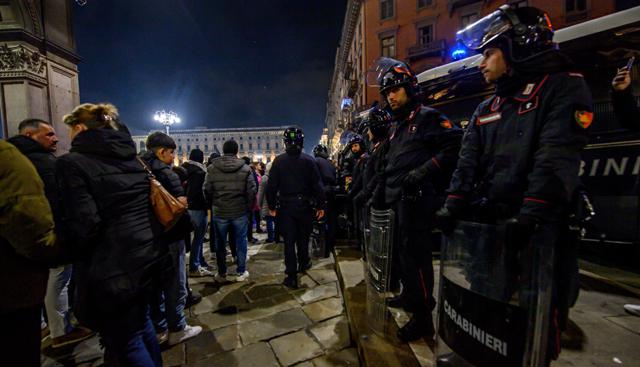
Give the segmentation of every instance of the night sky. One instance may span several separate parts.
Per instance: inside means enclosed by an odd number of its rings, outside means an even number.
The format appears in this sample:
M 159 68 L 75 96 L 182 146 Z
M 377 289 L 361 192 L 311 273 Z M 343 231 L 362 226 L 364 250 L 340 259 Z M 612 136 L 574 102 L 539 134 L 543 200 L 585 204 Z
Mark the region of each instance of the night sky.
M 181 128 L 209 127 L 214 128 L 263 126 L 299 124 L 305 131 L 306 148 L 314 147 L 320 137 L 324 123 L 327 96 L 346 6 L 346 0 L 303 1 L 299 0 L 108 0 L 89 0 L 85 6 L 74 5 L 75 31 L 78 53 L 82 59 L 79 65 L 81 102 L 111 102 L 118 107 L 122 120 L 131 127 L 133 133 L 142 134 L 161 127 L 152 118 L 154 111 L 162 109 L 176 111 L 182 118 Z

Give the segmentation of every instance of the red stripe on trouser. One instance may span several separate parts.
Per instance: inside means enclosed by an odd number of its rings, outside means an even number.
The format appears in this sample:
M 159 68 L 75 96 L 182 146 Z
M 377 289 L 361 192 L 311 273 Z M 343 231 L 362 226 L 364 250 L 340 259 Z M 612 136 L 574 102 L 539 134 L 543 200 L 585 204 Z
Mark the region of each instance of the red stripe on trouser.
M 422 271 L 422 269 L 419 269 L 419 277 L 425 301 L 429 300 L 428 299 L 427 290 L 424 281 L 424 277 Z
M 554 309 L 553 323 L 555 328 L 556 348 L 556 353 L 553 359 L 557 358 L 561 352 L 561 348 L 560 344 L 561 340 L 560 330 L 558 324 L 558 310 Z

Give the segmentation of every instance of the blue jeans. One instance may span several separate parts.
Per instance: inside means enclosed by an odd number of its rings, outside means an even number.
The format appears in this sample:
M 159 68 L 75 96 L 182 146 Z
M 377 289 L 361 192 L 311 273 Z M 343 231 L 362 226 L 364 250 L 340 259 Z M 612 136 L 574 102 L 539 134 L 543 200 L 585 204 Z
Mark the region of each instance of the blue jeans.
M 130 331 L 128 325 L 119 319 L 110 320 L 105 329 L 100 332 L 105 349 L 105 365 L 109 365 L 137 367 L 157 367 L 162 366 L 162 358 L 160 349 L 153 326 L 148 316 L 144 325 L 136 330 Z
M 151 318 L 158 332 L 162 332 L 168 329 L 171 333 L 183 330 L 186 325 L 186 320 L 184 310 L 187 296 L 186 281 L 185 256 L 185 248 L 184 241 L 180 240 L 169 244 L 169 250 L 172 257 L 174 272 L 174 276 L 170 277 L 157 291 L 156 298 L 151 305 Z
M 208 265 L 203 256 L 203 245 L 207 222 L 207 211 L 203 210 L 188 210 L 189 214 L 191 218 L 194 229 L 193 237 L 190 249 L 190 256 L 189 271 L 197 271 L 199 267 L 206 267 Z
M 267 229 L 267 241 L 271 242 L 276 240 L 275 239 L 275 217 L 271 216 L 265 216 L 266 223 Z
M 60 267 L 50 269 L 45 299 L 45 309 L 47 314 L 48 322 L 52 338 L 60 337 L 72 331 L 73 327 L 70 321 L 68 286 L 72 275 L 72 265 L 68 264 Z
M 227 271 L 226 260 L 226 244 L 229 231 L 233 231 L 235 235 L 237 259 L 237 273 L 240 274 L 244 273 L 246 269 L 247 243 L 247 228 L 248 224 L 247 217 L 245 215 L 232 219 L 226 219 L 214 216 L 213 219 L 214 224 L 218 241 L 216 245 L 216 259 L 218 267 L 218 273 L 225 276 Z

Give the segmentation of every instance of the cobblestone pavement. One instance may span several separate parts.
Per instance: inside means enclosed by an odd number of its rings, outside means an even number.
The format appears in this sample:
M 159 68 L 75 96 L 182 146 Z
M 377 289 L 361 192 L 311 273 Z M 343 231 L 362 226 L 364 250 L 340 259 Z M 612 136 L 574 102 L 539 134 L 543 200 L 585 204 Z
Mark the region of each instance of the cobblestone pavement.
M 345 313 L 332 258 L 324 259 L 314 259 L 312 268 L 299 278 L 300 289 L 290 290 L 280 284 L 284 277 L 283 250 L 281 244 L 265 244 L 263 234 L 253 234 L 260 240 L 255 244 L 249 244 L 247 269 L 251 274 L 246 282 L 216 282 L 213 277 L 190 278 L 190 287 L 204 296 L 202 302 L 187 311 L 188 324 L 203 326 L 203 332 L 197 337 L 163 351 L 164 366 L 302 366 L 359 366 L 357 351 L 351 344 L 348 322 Z M 49 347 L 48 342 L 43 344 L 43 366 L 101 366 L 102 362 L 98 338 L 94 337 L 70 349 L 54 351 Z M 236 270 L 228 256 L 229 274 Z M 204 257 L 209 258 L 208 248 Z

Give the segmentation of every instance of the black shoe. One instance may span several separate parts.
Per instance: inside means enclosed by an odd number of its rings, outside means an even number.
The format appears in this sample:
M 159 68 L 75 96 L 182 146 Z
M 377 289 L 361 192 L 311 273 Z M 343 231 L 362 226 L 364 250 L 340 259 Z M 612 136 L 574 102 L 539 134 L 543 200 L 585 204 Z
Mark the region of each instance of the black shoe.
M 298 287 L 298 281 L 296 276 L 287 276 L 282 283 L 284 285 L 291 289 L 297 289 Z
M 202 297 L 200 294 L 196 293 L 189 292 L 187 296 L 185 304 L 185 308 L 189 308 L 197 304 L 202 301 Z
M 404 299 L 402 295 L 398 295 L 396 296 L 387 298 L 386 301 L 388 307 L 397 308 L 404 308 L 405 304 L 405 303 Z
M 300 267 L 299 272 L 304 272 L 310 269 L 311 269 L 312 265 L 312 263 L 311 261 L 307 261 L 309 262 L 305 265 Z
M 408 323 L 398 330 L 397 335 L 400 340 L 404 342 L 416 341 L 417 340 L 424 337 L 431 339 L 435 336 L 435 331 L 432 320 L 430 316 L 425 318 L 413 316 Z

